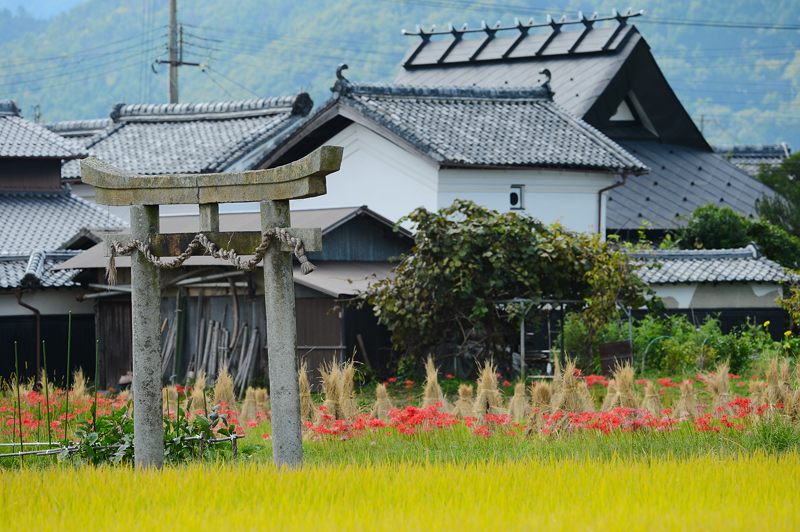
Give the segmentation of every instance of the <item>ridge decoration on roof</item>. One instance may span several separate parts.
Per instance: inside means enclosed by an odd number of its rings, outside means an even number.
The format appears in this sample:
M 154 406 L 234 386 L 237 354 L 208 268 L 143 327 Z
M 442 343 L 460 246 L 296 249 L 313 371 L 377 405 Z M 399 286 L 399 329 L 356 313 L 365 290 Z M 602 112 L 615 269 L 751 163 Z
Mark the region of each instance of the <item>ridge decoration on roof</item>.
M 13 100 L 0 100 L 0 158 L 38 158 L 61 159 L 73 159 L 86 156 L 86 151 L 79 143 L 56 134 L 40 125 L 22 118 L 19 108 Z
M 517 19 L 512 26 L 502 26 L 500 22 L 491 27 L 482 21 L 480 28 L 469 28 L 466 24 L 457 29 L 451 23 L 445 31 L 436 31 L 435 26 L 426 32 L 420 25 L 412 32 L 403 30 L 403 34 L 420 37 L 421 41 L 417 47 L 408 54 L 403 64 L 404 68 L 422 67 L 428 65 L 459 64 L 512 59 L 517 58 L 609 52 L 624 44 L 632 29 L 627 23 L 628 19 L 642 15 L 643 11 L 620 14 L 614 9 L 611 16 L 599 17 L 596 12 L 589 18 L 579 11 L 577 19 L 568 20 L 564 15 L 558 21 L 548 15 L 544 22 L 535 22 L 532 17 L 526 24 Z M 596 22 L 617 21 L 615 28 L 594 28 Z M 562 26 L 583 25 L 582 31 L 562 32 Z M 483 39 L 463 39 L 471 34 L 484 34 Z M 431 38 L 449 35 L 450 39 L 436 40 Z M 531 32 L 541 28 L 548 28 L 545 32 Z M 513 33 L 508 38 L 503 33 Z M 498 39 L 498 32 L 503 37 Z
M 344 105 L 406 141 L 423 154 L 445 167 L 520 167 L 571 168 L 638 175 L 649 171 L 644 164 L 590 125 L 566 112 L 552 101 L 553 93 L 547 80 L 542 86 L 530 88 L 431 87 L 379 84 L 353 84 L 341 74 L 347 65 L 341 65 L 337 71 L 337 79 L 333 88 L 334 100 L 319 111 L 323 114 L 333 105 Z
M 81 251 L 54 251 L 36 250 L 29 254 L 16 256 L 0 255 L 0 289 L 29 288 L 58 288 L 76 286 L 74 279 L 80 270 L 75 269 L 54 269 L 59 264 L 78 255 Z
M 269 149 L 275 139 L 300 123 L 312 108 L 313 102 L 307 92 L 291 96 L 218 102 L 161 104 L 117 104 L 111 112 L 109 126 L 100 133 L 90 138 L 87 147 L 92 155 L 112 165 L 143 175 L 174 173 L 202 174 L 232 170 L 252 170 L 250 159 Z M 67 163 L 62 168 L 62 179 L 80 179 L 80 170 L 77 163 Z M 153 151 L 153 146 L 158 146 L 158 152 Z
M 654 250 L 632 253 L 631 258 L 640 265 L 638 274 L 646 284 L 673 284 L 739 282 L 758 282 L 779 283 L 797 280 L 797 277 L 773 261 L 762 256 L 754 243 L 743 248 L 699 250 Z

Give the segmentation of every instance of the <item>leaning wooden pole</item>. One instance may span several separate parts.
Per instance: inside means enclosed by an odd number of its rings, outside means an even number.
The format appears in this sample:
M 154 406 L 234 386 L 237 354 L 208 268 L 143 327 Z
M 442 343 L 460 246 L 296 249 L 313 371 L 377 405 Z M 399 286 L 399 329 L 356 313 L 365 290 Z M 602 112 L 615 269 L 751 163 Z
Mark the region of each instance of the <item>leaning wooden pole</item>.
M 273 459 L 276 465 L 296 468 L 302 465 L 303 456 L 298 375 L 296 361 L 296 325 L 292 257 L 290 253 L 284 252 L 277 244 L 269 247 L 263 260 L 269 377 L 272 412 L 272 435 Z M 261 201 L 261 231 L 279 227 L 290 227 L 289 201 Z
M 137 467 L 162 467 L 164 458 L 164 437 L 161 386 L 160 306 L 160 270 L 148 261 L 139 250 L 133 252 L 131 260 L 132 306 L 133 398 L 134 432 L 134 462 Z M 131 230 L 133 238 L 146 242 L 159 231 L 159 207 L 151 205 L 133 205 L 131 209 Z

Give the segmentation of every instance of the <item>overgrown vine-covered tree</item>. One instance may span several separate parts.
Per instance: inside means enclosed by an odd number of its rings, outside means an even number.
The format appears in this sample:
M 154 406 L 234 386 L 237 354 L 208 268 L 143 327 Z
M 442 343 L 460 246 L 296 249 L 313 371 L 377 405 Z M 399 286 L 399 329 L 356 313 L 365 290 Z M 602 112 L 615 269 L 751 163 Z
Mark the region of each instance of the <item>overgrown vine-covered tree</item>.
M 361 299 L 371 305 L 380 322 L 390 329 L 395 348 L 406 356 L 417 358 L 432 352 L 454 351 L 503 360 L 509 358 L 507 347 L 515 348 L 519 321 L 515 305 L 506 303 L 516 298 L 581 300 L 585 303 L 583 316 L 595 331 L 614 314 L 617 301 L 638 307 L 645 302 L 645 290 L 626 254 L 613 243 L 604 241 L 597 235 L 573 233 L 558 225 L 547 226 L 528 216 L 489 210 L 468 201 L 457 201 L 449 207 L 433 213 L 420 207 L 406 217 L 416 228 L 415 243 L 411 251 L 403 256 L 392 277 L 373 284 Z

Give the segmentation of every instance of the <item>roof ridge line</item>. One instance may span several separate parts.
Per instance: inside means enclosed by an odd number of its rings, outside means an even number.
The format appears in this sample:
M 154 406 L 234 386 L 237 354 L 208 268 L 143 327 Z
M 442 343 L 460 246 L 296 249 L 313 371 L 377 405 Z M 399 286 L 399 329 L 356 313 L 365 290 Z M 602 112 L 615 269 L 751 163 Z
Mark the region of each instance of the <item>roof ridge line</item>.
M 421 85 L 416 86 L 410 85 L 383 83 L 353 83 L 344 78 L 339 78 L 331 89 L 334 93 L 345 96 L 352 95 L 405 96 L 414 97 L 444 97 L 486 99 L 545 100 L 552 100 L 552 94 L 545 86 L 531 87 L 485 87 L 441 86 L 441 87 Z
M 131 104 L 119 103 L 114 106 L 110 115 L 111 119 L 115 122 L 145 120 L 164 120 L 182 118 L 195 120 L 204 117 L 211 119 L 216 119 L 267 114 L 289 110 L 294 114 L 307 114 L 313 104 L 307 91 L 295 95 L 211 102 L 196 102 L 145 104 Z

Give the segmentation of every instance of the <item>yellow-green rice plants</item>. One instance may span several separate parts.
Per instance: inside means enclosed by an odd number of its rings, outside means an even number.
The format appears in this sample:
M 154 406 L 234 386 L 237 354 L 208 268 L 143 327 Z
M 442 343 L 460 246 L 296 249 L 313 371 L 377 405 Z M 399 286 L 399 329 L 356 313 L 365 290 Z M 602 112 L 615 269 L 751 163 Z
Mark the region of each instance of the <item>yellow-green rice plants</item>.
M 568 459 L 423 463 L 402 462 L 307 466 L 291 472 L 258 462 L 194 464 L 160 470 L 101 467 L 67 467 L 0 469 L 0 484 L 4 491 L 5 530 L 84 530 L 88 523 L 111 523 L 118 529 L 157 530 L 179 526 L 186 529 L 273 530 L 430 530 L 615 530 L 638 531 L 663 530 L 797 530 L 800 523 L 800 457 L 794 451 L 776 455 L 757 454 L 731 457 L 703 456 L 678 460 L 662 454 L 639 459 Z M 579 502 L 556 494 L 592 493 Z M 547 497 L 531 497 L 531 494 L 554 494 Z M 221 485 L 228 489 L 209 489 Z

